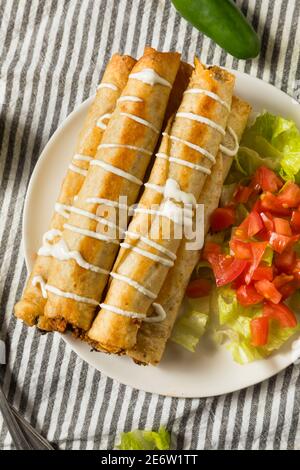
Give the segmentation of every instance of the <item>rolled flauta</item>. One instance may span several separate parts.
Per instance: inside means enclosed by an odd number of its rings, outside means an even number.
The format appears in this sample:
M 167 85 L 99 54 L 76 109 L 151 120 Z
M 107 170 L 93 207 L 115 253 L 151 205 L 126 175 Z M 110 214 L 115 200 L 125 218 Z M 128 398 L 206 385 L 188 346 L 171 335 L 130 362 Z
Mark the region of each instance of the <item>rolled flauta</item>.
M 169 97 L 180 63 L 180 56 L 176 53 L 161 53 L 150 48 L 134 67 L 116 108 L 109 122 L 96 156 L 91 165 L 84 183 L 79 193 L 70 217 L 64 226 L 63 239 L 73 259 L 64 260 L 54 259 L 52 263 L 48 283 L 45 287 L 48 298 L 45 308 L 45 316 L 54 319 L 63 319 L 75 328 L 85 331 L 89 328 L 104 289 L 119 246 L 119 241 L 123 236 L 123 227 L 118 228 L 122 205 L 119 201 L 120 196 L 127 196 L 127 206 L 135 203 L 147 168 L 159 136 Z
M 101 308 L 88 334 L 96 348 L 118 353 L 131 349 L 135 345 L 138 330 L 142 319 L 148 321 L 146 317 L 162 286 L 169 269 L 174 263 L 175 255 L 180 244 L 180 239 L 175 237 L 175 225 L 171 220 L 166 202 L 171 202 L 171 209 L 176 204 L 175 197 L 169 195 L 170 201 L 166 201 L 165 194 L 161 204 L 164 215 L 156 214 L 146 239 L 133 237 L 130 242 L 121 245 L 126 251 L 120 252 L 121 259 L 118 263 L 116 272 L 118 276 L 113 279 Z M 234 77 L 229 73 L 217 67 L 206 69 L 196 59 L 194 71 L 172 126 L 168 154 L 156 157 L 167 160 L 168 168 L 167 181 L 179 186 L 179 195 L 182 200 L 197 200 L 204 185 L 207 174 L 210 174 L 227 123 L 231 102 L 234 83 Z M 161 312 L 160 305 L 154 307 Z M 165 237 L 168 228 L 169 236 Z M 133 283 L 139 283 L 134 287 Z
M 193 251 L 186 250 L 186 240 L 182 240 L 180 247 L 177 253 L 177 259 L 174 267 L 170 269 L 157 300 L 163 307 L 166 313 L 166 319 L 159 323 L 143 323 L 138 332 L 136 345 L 126 353 L 139 363 L 157 365 L 161 359 L 178 313 L 185 293 L 186 288 L 192 273 L 201 256 L 201 250 Z M 221 151 L 218 152 L 217 161 L 212 170 L 212 174 L 207 179 L 199 199 L 198 203 L 205 205 L 205 212 L 204 231 L 207 232 L 209 228 L 209 219 L 211 214 L 218 205 L 221 194 L 223 183 L 226 178 L 234 156 L 234 150 L 227 155 Z M 236 97 L 233 97 L 231 111 L 228 122 L 228 128 L 232 129 L 239 142 L 246 126 L 251 109 L 248 103 Z M 231 132 L 227 130 L 223 143 L 224 148 L 237 149 Z
M 95 156 L 108 120 L 116 105 L 117 100 L 126 84 L 130 72 L 136 62 L 132 57 L 115 54 L 108 63 L 101 82 L 97 89 L 96 95 L 89 109 L 77 142 L 76 149 L 61 187 L 59 195 L 51 221 L 46 243 L 57 242 L 69 212 L 68 208 L 73 205 L 74 198 L 78 193 L 86 176 L 90 160 Z M 15 305 L 15 315 L 31 326 L 37 323 L 40 328 L 48 327 L 46 319 L 42 317 L 46 300 L 43 295 L 39 284 L 33 284 L 32 280 L 41 277 L 47 282 L 48 274 L 52 259 L 50 256 L 37 255 L 33 269 L 25 288 L 21 300 Z

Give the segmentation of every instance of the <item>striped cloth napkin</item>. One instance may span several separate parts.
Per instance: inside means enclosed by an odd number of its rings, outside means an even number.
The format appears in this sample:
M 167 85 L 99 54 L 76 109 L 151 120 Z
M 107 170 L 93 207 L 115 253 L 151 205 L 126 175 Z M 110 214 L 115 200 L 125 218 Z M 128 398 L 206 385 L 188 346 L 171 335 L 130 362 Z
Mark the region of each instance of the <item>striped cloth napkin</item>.
M 1 257 L 1 329 L 8 342 L 9 362 L 4 379 L 4 389 L 10 401 L 43 435 L 63 449 L 113 449 L 121 432 L 137 428 L 157 428 L 163 423 L 172 433 L 172 447 L 180 449 L 273 449 L 300 448 L 300 432 L 298 428 L 300 405 L 300 365 L 293 365 L 269 381 L 229 395 L 206 399 L 178 399 L 154 395 L 132 389 L 108 378 L 79 359 L 57 334 L 41 336 L 33 329 L 28 329 L 12 316 L 13 304 L 20 297 L 25 280 L 26 272 L 21 245 L 21 224 L 23 204 L 31 173 L 43 148 L 53 133 L 71 111 L 95 91 L 100 76 L 111 54 L 117 51 L 137 56 L 141 54 L 146 43 L 160 49 L 181 51 L 185 60 L 191 61 L 195 53 L 200 54 L 203 61 L 241 70 L 270 82 L 296 98 L 300 96 L 300 58 L 299 0 L 236 0 L 262 37 L 262 52 L 258 60 L 238 61 L 227 54 L 177 15 L 169 0 L 34 0 L 23 2 L 16 0 L 0 0 L 0 104 L 1 110 L 0 135 L 1 213 L 0 217 Z M 0 420 L 0 445 L 4 450 L 13 447 L 5 426 Z

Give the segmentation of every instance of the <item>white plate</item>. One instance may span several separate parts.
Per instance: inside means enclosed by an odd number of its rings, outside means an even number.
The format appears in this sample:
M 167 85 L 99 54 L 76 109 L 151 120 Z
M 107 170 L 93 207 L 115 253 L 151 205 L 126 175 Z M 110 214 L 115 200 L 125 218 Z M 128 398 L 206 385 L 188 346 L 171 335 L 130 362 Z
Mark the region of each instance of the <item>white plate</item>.
M 267 359 L 243 366 L 236 364 L 224 347 L 215 347 L 207 337 L 203 339 L 197 353 L 193 354 L 186 352 L 180 347 L 174 344 L 169 344 L 161 364 L 157 367 L 143 367 L 135 365 L 131 360 L 125 357 L 116 357 L 90 351 L 90 347 L 69 335 L 63 335 L 64 339 L 78 355 L 104 374 L 130 386 L 149 392 L 178 397 L 207 397 L 232 392 L 257 383 L 270 377 L 291 364 L 292 360 L 290 345 L 286 345 L 280 352 Z M 32 175 L 25 203 L 23 223 L 23 235 L 26 263 L 29 270 L 32 268 L 34 256 L 41 242 L 42 234 L 46 231 L 60 185 L 67 168 L 83 119 L 93 98 L 89 98 L 70 115 L 51 138 L 41 155 Z M 251 103 L 255 111 L 267 110 L 295 120 L 300 129 L 300 106 L 293 99 L 274 87 L 258 79 L 242 73 L 234 72 L 237 78 L 236 93 Z

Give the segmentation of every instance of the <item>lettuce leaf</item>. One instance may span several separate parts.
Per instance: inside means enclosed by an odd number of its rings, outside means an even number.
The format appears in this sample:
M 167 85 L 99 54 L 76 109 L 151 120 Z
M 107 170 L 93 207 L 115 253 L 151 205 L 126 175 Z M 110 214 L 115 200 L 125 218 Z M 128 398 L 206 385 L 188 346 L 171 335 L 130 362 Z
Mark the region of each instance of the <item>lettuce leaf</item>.
M 183 315 L 179 317 L 174 326 L 170 340 L 175 342 L 191 352 L 195 352 L 195 351 L 200 339 L 203 335 L 205 331 L 208 319 L 209 305 L 209 296 L 189 301 L 188 307 Z M 195 310 L 195 308 L 199 309 L 202 311 Z
M 294 121 L 266 112 L 257 117 L 256 122 L 245 131 L 242 139 L 240 148 L 233 165 L 229 179 L 231 183 L 240 179 L 251 176 L 259 166 L 264 165 L 276 171 L 286 180 L 295 180 L 300 184 L 300 133 Z
M 251 343 L 251 335 L 250 324 L 252 319 L 262 314 L 262 308 L 260 304 L 250 307 L 243 307 L 237 301 L 236 292 L 228 286 L 217 289 L 219 316 L 219 320 L 220 326 L 216 330 L 214 335 L 215 339 L 219 344 L 225 342 L 227 348 L 231 353 L 234 360 L 240 364 L 244 364 L 267 357 L 274 351 L 280 348 L 295 332 L 300 330 L 300 324 L 293 328 L 283 328 L 275 321 L 270 321 L 270 325 L 268 343 L 262 347 L 254 347 Z
M 137 430 L 126 432 L 121 434 L 121 443 L 116 447 L 120 450 L 170 450 L 170 435 L 165 427 L 161 427 L 158 432 Z

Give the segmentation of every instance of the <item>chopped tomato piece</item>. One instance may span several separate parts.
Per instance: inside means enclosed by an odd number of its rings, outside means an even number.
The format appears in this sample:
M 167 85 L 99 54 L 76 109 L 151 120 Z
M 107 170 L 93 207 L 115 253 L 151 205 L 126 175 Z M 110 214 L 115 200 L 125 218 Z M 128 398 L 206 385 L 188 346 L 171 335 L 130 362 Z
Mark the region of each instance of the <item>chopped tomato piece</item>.
M 261 207 L 263 211 L 269 211 L 273 214 L 280 216 L 286 216 L 290 215 L 290 209 L 283 207 L 282 203 L 278 200 L 277 196 L 269 192 L 267 192 L 261 195 Z
M 297 235 L 290 237 L 283 235 L 278 234 L 275 232 L 270 232 L 269 235 L 270 235 L 269 242 L 271 246 L 277 253 L 281 253 L 288 248 L 289 248 L 295 244 L 299 239 L 300 235 Z
M 293 269 L 293 273 L 294 277 L 297 281 L 300 281 L 300 259 L 297 259 L 295 265 Z
M 263 212 L 260 213 L 261 218 L 263 221 L 265 228 L 269 231 L 274 231 L 274 223 L 273 216 L 268 212 L 265 213 Z
M 247 260 L 240 260 L 236 259 L 231 256 L 227 255 L 223 255 L 209 254 L 207 259 L 211 264 L 215 277 L 217 286 L 222 286 L 230 283 L 240 275 L 243 271 L 247 265 Z
M 281 327 L 287 327 L 294 328 L 297 324 L 297 320 L 295 315 L 289 307 L 282 303 L 276 304 L 272 302 L 265 302 L 263 309 L 263 314 L 265 317 L 274 319 L 278 321 Z
M 274 231 L 279 234 L 287 236 L 292 236 L 292 233 L 290 225 L 288 220 L 281 218 L 274 217 Z
M 251 320 L 250 324 L 251 340 L 251 344 L 256 347 L 262 346 L 266 345 L 268 341 L 269 327 L 269 319 L 266 317 L 261 316 L 263 317 L 258 317 Z
M 273 283 L 275 287 L 276 287 L 279 291 L 281 287 L 287 284 L 292 281 L 293 281 L 294 277 L 291 275 L 286 274 L 282 273 L 274 278 Z
M 210 225 L 211 229 L 215 232 L 223 230 L 233 225 L 235 221 L 235 212 L 233 208 L 231 207 L 225 207 L 223 208 L 217 208 L 212 214 L 210 220 Z
M 273 267 L 271 266 L 259 266 L 254 270 L 252 278 L 254 280 L 262 280 L 266 279 L 270 281 L 274 280 L 273 279 Z
M 230 248 L 234 255 L 237 259 L 249 259 L 252 257 L 252 253 L 250 243 L 244 242 L 235 238 L 231 240 L 229 244 Z
M 191 281 L 187 287 L 186 291 L 186 295 L 191 298 L 195 298 L 207 296 L 209 293 L 212 287 L 212 283 L 210 280 L 206 279 L 196 279 Z
M 260 187 L 263 191 L 276 192 L 281 188 L 283 184 L 281 180 L 273 171 L 268 168 L 264 166 L 260 166 L 256 171 L 252 179 L 252 184 L 257 185 L 261 186 Z
M 284 300 L 291 296 L 297 289 L 298 288 L 295 282 L 293 281 L 284 285 L 279 289 L 281 294 L 282 294 L 282 300 Z
M 208 255 L 211 254 L 221 254 L 222 250 L 221 251 L 221 246 L 218 244 L 213 242 L 207 241 L 204 246 L 202 257 L 202 259 L 207 260 L 208 260 Z
M 296 262 L 296 253 L 292 248 L 288 248 L 290 249 L 287 249 L 281 253 L 276 253 L 274 259 L 274 263 L 280 272 L 288 273 L 292 272 L 295 266 Z
M 259 265 L 268 244 L 267 242 L 254 242 L 249 245 L 251 245 L 252 257 L 252 262 L 249 268 L 245 277 L 246 284 L 250 284 L 254 272 Z
M 251 285 L 243 285 L 238 288 L 236 293 L 237 295 L 237 299 L 240 304 L 244 306 L 247 306 L 259 303 L 260 302 L 264 299 L 264 297 L 256 291 L 256 289 Z
M 285 185 L 278 195 L 277 198 L 278 202 L 285 208 L 295 208 L 299 206 L 300 202 L 300 188 L 297 184 L 292 182 L 289 182 L 285 184 Z
M 261 201 L 259 197 L 255 202 L 252 208 L 252 210 L 257 212 L 260 213 L 262 209 L 261 205 Z
M 291 226 L 294 232 L 299 233 L 300 231 L 300 210 L 296 210 L 292 212 L 291 222 Z
M 252 192 L 252 190 L 250 187 L 246 187 L 241 185 L 239 185 L 236 190 L 234 196 L 234 201 L 238 203 L 247 203 Z
M 261 295 L 268 300 L 272 300 L 273 304 L 278 304 L 280 301 L 282 296 L 278 290 L 276 288 L 273 283 L 267 280 L 259 280 L 261 281 L 256 281 L 254 284 L 257 291 Z
M 258 212 L 254 211 L 252 211 L 246 218 L 239 227 L 241 229 L 246 233 L 247 233 L 248 237 L 249 238 L 253 237 L 256 234 L 261 230 L 262 230 L 264 226 L 261 218 Z
M 270 233 L 270 232 L 265 229 L 264 229 L 260 231 L 256 236 L 259 240 L 264 241 L 269 241 Z

